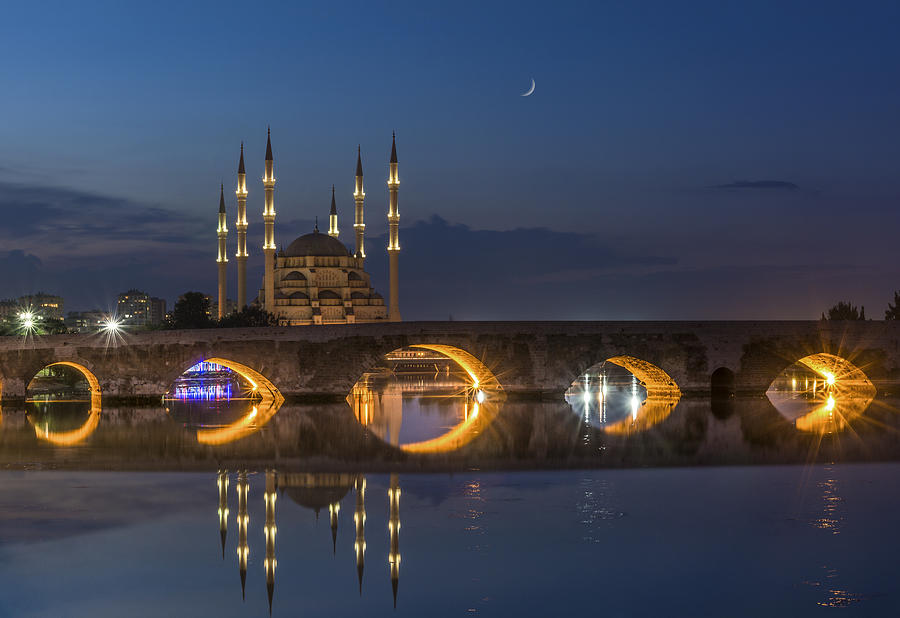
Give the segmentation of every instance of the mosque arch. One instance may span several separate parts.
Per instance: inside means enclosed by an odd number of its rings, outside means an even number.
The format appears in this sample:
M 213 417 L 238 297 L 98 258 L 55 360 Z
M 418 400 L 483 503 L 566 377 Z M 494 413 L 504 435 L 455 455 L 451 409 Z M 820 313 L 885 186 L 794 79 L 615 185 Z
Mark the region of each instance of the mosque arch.
M 302 292 L 294 292 L 288 296 L 288 298 L 296 300 L 307 300 L 310 298 L 309 297 L 306 293 Z
M 355 292 L 351 293 L 351 299 L 356 300 L 368 300 L 369 298 L 370 297 L 366 294 L 361 292 Z
M 361 276 L 355 271 L 350 271 L 348 275 L 348 280 L 351 281 L 361 281 L 363 280 Z
M 299 271 L 292 271 L 286 275 L 283 279 L 285 281 L 306 281 L 307 279 L 303 273 Z
M 318 294 L 318 300 L 341 300 L 341 296 L 335 292 L 331 290 L 321 290 Z

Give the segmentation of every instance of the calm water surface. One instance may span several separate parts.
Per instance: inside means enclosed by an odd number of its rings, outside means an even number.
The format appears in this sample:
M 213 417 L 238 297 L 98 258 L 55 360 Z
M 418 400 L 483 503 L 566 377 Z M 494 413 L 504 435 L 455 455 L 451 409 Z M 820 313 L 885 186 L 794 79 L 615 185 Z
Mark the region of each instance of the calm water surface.
M 900 499 L 896 490 L 898 464 L 727 467 L 538 472 L 374 475 L 302 475 L 278 472 L 222 473 L 3 472 L 0 488 L 0 616 L 267 616 L 270 584 L 273 616 L 419 616 L 600 614 L 614 616 L 725 615 L 860 616 L 897 615 L 900 533 L 896 521 Z M 240 555 L 246 556 L 245 590 L 242 598 Z M 247 499 L 243 508 L 238 497 L 245 485 Z

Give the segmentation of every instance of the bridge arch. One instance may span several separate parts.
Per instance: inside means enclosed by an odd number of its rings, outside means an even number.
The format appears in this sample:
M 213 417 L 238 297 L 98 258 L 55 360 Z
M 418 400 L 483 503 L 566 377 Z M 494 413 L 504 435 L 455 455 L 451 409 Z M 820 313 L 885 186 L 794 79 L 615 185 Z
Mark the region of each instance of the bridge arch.
M 87 419 L 81 426 L 73 430 L 65 431 L 53 431 L 46 427 L 41 427 L 31 415 L 26 416 L 34 428 L 37 438 L 57 446 L 74 446 L 84 441 L 96 430 L 99 424 L 101 408 L 101 388 L 96 375 L 81 362 L 67 360 L 52 362 L 43 366 L 38 372 L 46 368 L 57 366 L 69 367 L 79 372 L 88 383 L 90 392 L 90 407 Z
M 177 379 L 191 368 L 202 362 L 207 362 L 216 364 L 231 370 L 247 381 L 251 386 L 253 394 L 260 398 L 267 408 L 269 403 L 275 403 L 277 408 L 284 402 L 284 398 L 277 386 L 268 378 L 260 372 L 245 364 L 224 357 L 214 356 L 209 356 L 194 360 L 175 375 L 168 376 L 168 388 L 172 385 Z
M 665 370 L 651 362 L 629 355 L 616 355 L 594 364 L 576 376 L 572 376 L 572 381 L 565 387 L 567 388 L 579 381 L 586 375 L 598 373 L 605 363 L 616 365 L 630 372 L 647 391 L 647 397 L 680 398 L 682 394 L 680 389 L 676 382 Z
M 506 398 L 502 384 L 492 370 L 480 359 L 458 346 L 444 343 L 419 342 L 393 347 L 379 356 L 379 361 L 369 365 L 352 387 L 346 399 L 358 421 L 385 442 L 407 453 L 424 454 L 447 453 L 458 449 L 469 443 L 492 422 Z M 442 426 L 440 435 L 411 439 L 401 437 L 400 430 L 404 415 L 403 399 L 417 399 L 421 397 L 440 400 L 439 406 L 452 406 L 455 419 L 451 427 Z M 430 385 L 428 376 L 419 383 L 404 382 L 400 376 L 409 371 L 426 375 L 430 372 L 435 382 Z M 422 356 L 422 352 L 434 352 L 437 357 Z M 415 416 L 417 406 L 425 404 L 413 403 L 412 408 Z M 440 363 L 451 362 L 439 369 Z M 416 389 L 424 387 L 425 393 Z

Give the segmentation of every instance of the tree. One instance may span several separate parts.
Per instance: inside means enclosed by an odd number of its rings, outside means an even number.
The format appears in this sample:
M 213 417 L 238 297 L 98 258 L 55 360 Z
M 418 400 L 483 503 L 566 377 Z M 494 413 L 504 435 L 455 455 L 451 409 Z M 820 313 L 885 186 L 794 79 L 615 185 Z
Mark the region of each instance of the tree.
M 213 325 L 209 315 L 209 300 L 205 295 L 199 292 L 186 292 L 175 304 L 172 314 L 171 322 L 174 329 L 188 329 L 207 328 Z
M 900 291 L 895 291 L 893 304 L 889 303 L 888 308 L 885 312 L 885 320 L 900 320 Z
M 225 316 L 217 322 L 217 326 L 226 328 L 247 327 L 262 327 L 277 326 L 278 322 L 277 318 L 274 314 L 267 312 L 258 306 L 249 306 L 243 308 L 240 312 L 232 313 Z
M 828 310 L 827 314 L 823 313 L 822 320 L 866 320 L 864 306 L 858 308 L 850 303 L 844 301 L 840 301 Z

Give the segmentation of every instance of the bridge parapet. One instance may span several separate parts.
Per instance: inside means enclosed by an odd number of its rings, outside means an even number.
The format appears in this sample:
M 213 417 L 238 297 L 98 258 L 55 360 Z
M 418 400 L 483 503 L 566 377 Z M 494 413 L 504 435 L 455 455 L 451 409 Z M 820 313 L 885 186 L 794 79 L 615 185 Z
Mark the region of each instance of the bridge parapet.
M 879 390 L 900 383 L 900 323 L 886 322 L 807 322 L 415 322 L 284 328 L 215 329 L 183 331 L 153 331 L 128 335 L 116 347 L 108 347 L 102 336 L 70 335 L 39 337 L 26 341 L 12 337 L 0 338 L 0 398 L 23 399 L 28 382 L 42 367 L 61 360 L 81 364 L 97 376 L 104 397 L 159 398 L 182 372 L 200 360 L 216 357 L 239 363 L 267 377 L 287 398 L 317 396 L 344 398 L 361 375 L 380 363 L 384 355 L 402 347 L 418 344 L 452 346 L 476 357 L 495 375 L 506 392 L 512 395 L 558 397 L 588 368 L 613 357 L 628 356 L 646 361 L 665 371 L 685 394 L 709 392 L 711 374 L 723 366 L 734 373 L 736 391 L 761 394 L 788 365 L 810 354 L 825 352 L 845 358 L 862 369 Z

